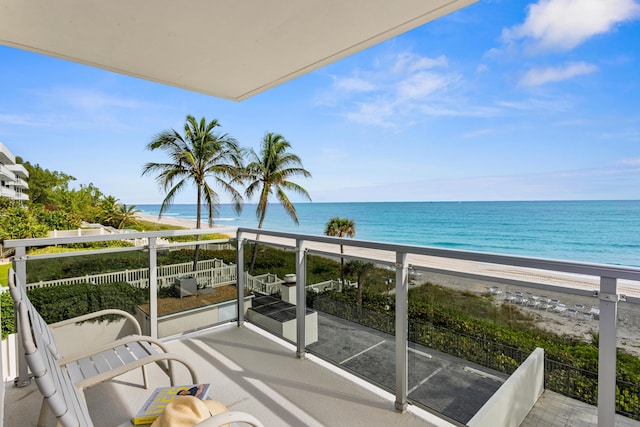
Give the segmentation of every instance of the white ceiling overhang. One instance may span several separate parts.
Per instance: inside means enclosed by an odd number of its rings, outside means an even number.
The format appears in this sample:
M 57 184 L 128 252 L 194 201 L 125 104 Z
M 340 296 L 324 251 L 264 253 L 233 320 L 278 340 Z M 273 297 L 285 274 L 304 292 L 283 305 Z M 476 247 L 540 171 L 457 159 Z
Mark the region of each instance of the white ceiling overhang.
M 214 96 L 239 101 L 407 31 L 477 1 L 475 0 L 160 0 L 0 0 L 0 44 L 40 53 Z

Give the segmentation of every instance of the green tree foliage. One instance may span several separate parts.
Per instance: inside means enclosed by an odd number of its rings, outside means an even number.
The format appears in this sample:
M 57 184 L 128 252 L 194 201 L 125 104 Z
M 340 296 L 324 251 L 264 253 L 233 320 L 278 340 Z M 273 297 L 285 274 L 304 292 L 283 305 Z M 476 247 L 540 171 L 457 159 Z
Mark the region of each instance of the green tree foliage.
M 137 220 L 136 219 L 136 214 L 141 212 L 137 209 L 135 205 L 131 205 L 127 206 L 126 204 L 120 204 L 118 210 L 118 229 L 123 229 L 126 225 L 131 224 L 136 224 Z
M 295 223 L 299 223 L 295 207 L 287 195 L 288 191 L 296 193 L 311 201 L 309 193 L 300 185 L 290 180 L 293 176 L 301 176 L 307 178 L 311 177 L 311 173 L 304 169 L 300 157 L 288 151 L 292 146 L 282 135 L 274 133 L 266 133 L 262 140 L 259 154 L 252 149 L 249 154 L 251 160 L 246 169 L 246 175 L 249 182 L 245 192 L 246 196 L 250 199 L 255 194 L 259 194 L 256 212 L 256 216 L 258 220 L 258 229 L 262 228 L 269 203 L 269 196 L 274 193 L 276 198 Z M 258 246 L 256 244 L 249 272 L 252 273 L 254 269 Z
M 363 302 L 363 296 L 364 282 L 368 275 L 374 271 L 375 267 L 373 263 L 357 260 L 353 260 L 346 263 L 344 270 L 346 274 L 350 276 L 355 278 L 357 283 L 357 302 L 359 310 L 362 308 Z
M 53 211 L 44 209 L 43 208 L 32 205 L 31 210 L 33 211 L 35 218 L 49 230 L 68 230 L 80 227 L 81 223 L 78 219 L 67 212 L 60 210 Z
M 128 225 L 137 225 L 136 214 L 140 212 L 135 205 L 130 205 L 122 204 L 114 196 L 108 196 L 101 199 L 98 208 L 97 220 L 102 224 L 120 229 L 122 229 Z
M 0 306 L 2 322 L 1 327 L 1 339 L 3 340 L 9 335 L 15 332 L 15 324 L 14 307 L 14 303 L 9 292 L 3 292 L 0 296 Z
M 103 197 L 102 192 L 91 183 L 87 185 L 81 184 L 79 189 L 69 189 L 67 185 L 55 190 L 55 198 L 58 202 L 58 206 L 63 210 L 67 212 L 78 222 L 83 221 L 93 223 L 98 221 L 100 214 L 100 204 Z
M 356 234 L 355 222 L 347 218 L 333 217 L 326 223 L 324 235 L 343 238 L 346 237 L 354 238 Z M 344 258 L 341 256 L 341 280 L 344 286 L 345 281 L 344 272 Z M 340 248 L 341 255 L 344 253 L 344 248 L 341 243 Z
M 244 173 L 242 154 L 237 141 L 229 135 L 216 133 L 215 128 L 221 126 L 217 120 L 206 121 L 203 116 L 199 122 L 192 116 L 188 114 L 184 126 L 184 136 L 172 129 L 160 133 L 147 145 L 147 149 L 153 151 L 158 149 L 166 152 L 171 160 L 167 163 L 150 162 L 144 165 L 142 175 L 157 173 L 156 180 L 166 193 L 159 212 L 159 217 L 172 205 L 176 195 L 190 184 L 195 184 L 197 209 L 196 227 L 201 229 L 201 213 L 203 198 L 207 208 L 209 226 L 213 225 L 214 214 L 219 204 L 219 197 L 213 186 L 209 183 L 208 178 L 212 179 L 215 185 L 230 194 L 238 214 L 242 208 L 242 195 L 234 186 L 241 183 Z M 193 267 L 195 271 L 200 246 L 196 246 Z
M 17 206 L 13 206 L 3 210 L 0 216 L 0 240 L 46 237 L 48 229 L 47 226 L 39 221 L 32 210 L 26 207 Z
M 77 180 L 73 176 L 57 171 L 52 171 L 43 168 L 38 164 L 32 165 L 29 161 L 22 164 L 29 173 L 29 187 L 28 192 L 31 203 L 52 207 L 58 207 L 59 201 L 57 198 L 61 189 L 67 189 L 70 182 Z
M 231 195 L 237 212 L 242 210 L 242 196 L 233 185 L 241 183 L 244 171 L 240 147 L 235 139 L 229 135 L 215 133 L 215 128 L 221 126 L 216 119 L 209 122 L 203 117 L 198 123 L 193 116 L 187 115 L 184 127 L 184 135 L 180 135 L 176 130 L 169 130 L 158 133 L 147 146 L 148 151 L 161 150 L 166 152 L 171 160 L 167 163 L 148 162 L 144 165 L 142 175 L 157 173 L 156 180 L 159 185 L 167 194 L 161 205 L 160 216 L 172 205 L 176 195 L 191 183 L 196 185 L 197 219 L 197 228 L 201 227 L 201 210 L 203 198 L 207 208 L 209 226 L 213 225 L 214 214 L 219 203 L 218 194 L 207 179 L 212 178 L 214 183 Z
M 103 198 L 100 202 L 98 209 L 99 210 L 98 217 L 99 222 L 104 225 L 109 226 L 115 227 L 118 221 L 118 209 L 119 201 L 113 196 L 108 196 Z

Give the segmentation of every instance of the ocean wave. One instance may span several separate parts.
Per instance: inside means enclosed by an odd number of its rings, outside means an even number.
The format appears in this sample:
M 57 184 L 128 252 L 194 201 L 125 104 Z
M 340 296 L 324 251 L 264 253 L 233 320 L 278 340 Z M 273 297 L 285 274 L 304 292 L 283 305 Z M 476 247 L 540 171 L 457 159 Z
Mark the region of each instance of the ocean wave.
M 238 219 L 236 218 L 215 218 L 215 221 L 235 221 Z

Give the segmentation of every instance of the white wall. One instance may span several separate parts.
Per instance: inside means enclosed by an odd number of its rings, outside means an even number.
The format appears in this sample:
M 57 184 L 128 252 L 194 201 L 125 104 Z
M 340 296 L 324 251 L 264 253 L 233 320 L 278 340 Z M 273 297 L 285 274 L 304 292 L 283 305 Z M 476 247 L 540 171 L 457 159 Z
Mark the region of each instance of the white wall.
M 494 394 L 467 424 L 468 427 L 496 427 L 519 426 L 538 400 L 544 390 L 544 352 L 543 348 L 537 348 L 521 365 Z

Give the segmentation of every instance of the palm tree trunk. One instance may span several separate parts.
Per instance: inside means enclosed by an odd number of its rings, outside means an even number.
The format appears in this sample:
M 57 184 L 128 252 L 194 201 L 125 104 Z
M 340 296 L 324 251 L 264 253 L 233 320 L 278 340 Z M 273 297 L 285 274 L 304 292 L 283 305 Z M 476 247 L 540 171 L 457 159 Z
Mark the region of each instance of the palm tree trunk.
M 344 259 L 345 258 L 341 257 L 341 276 L 342 288 L 344 292 L 345 283 L 344 264 Z M 341 254 L 345 253 L 344 252 L 344 250 L 343 245 L 340 245 Z
M 363 295 L 363 287 L 361 281 L 361 277 L 358 277 L 357 282 L 357 302 L 358 316 L 362 316 Z
M 201 228 L 201 187 L 202 186 L 198 185 L 197 192 L 197 217 L 196 228 L 199 229 Z M 196 244 L 194 254 L 194 259 L 192 268 L 192 272 L 196 273 L 199 255 L 200 245 Z M 196 235 L 196 242 L 200 241 L 200 235 Z
M 256 240 L 254 244 L 254 248 L 252 256 L 252 259 L 249 270 L 249 274 L 253 274 L 253 269 L 254 271 L 255 263 L 257 258 L 258 246 L 258 242 L 260 237 L 259 233 L 257 236 L 256 234 Z M 261 229 L 262 227 L 265 216 L 265 212 L 263 212 L 260 219 L 258 226 L 258 229 Z

